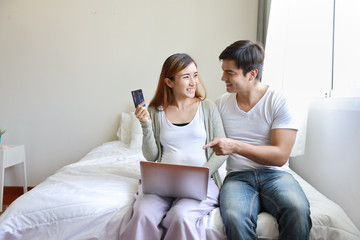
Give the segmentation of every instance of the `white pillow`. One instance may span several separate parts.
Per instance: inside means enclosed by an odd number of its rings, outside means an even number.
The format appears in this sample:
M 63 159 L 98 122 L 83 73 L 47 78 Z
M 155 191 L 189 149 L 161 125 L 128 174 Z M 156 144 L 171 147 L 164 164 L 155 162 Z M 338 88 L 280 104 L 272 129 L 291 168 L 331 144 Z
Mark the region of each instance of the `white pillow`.
M 121 113 L 120 121 L 120 125 L 118 130 L 117 132 L 118 140 L 126 144 L 129 144 L 131 139 L 131 115 L 128 113 L 123 113 L 125 112 Z
M 139 120 L 135 117 L 134 112 L 127 113 L 123 112 L 124 113 L 121 113 L 120 121 L 120 125 L 117 134 L 118 140 L 126 144 L 129 148 L 133 149 L 137 148 L 141 148 L 142 144 L 142 131 L 141 126 Z
M 131 115 L 131 137 L 130 146 L 129 146 L 131 149 L 140 148 L 142 147 L 142 141 L 143 135 L 141 125 L 139 121 L 136 117 L 133 111 L 130 115 Z

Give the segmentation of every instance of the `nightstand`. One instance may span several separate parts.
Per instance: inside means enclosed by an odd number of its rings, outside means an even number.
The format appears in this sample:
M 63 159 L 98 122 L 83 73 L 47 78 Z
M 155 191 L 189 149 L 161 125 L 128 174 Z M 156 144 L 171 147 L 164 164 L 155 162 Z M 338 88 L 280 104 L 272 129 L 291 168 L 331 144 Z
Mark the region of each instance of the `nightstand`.
M 24 145 L 7 145 L 7 146 L 6 150 L 0 147 L 0 197 L 0 212 L 2 212 L 3 201 L 4 185 L 4 181 L 5 169 L 14 165 L 22 163 L 23 167 L 24 179 L 24 193 L 27 192 L 27 182 L 26 169 L 25 154 L 25 150 Z

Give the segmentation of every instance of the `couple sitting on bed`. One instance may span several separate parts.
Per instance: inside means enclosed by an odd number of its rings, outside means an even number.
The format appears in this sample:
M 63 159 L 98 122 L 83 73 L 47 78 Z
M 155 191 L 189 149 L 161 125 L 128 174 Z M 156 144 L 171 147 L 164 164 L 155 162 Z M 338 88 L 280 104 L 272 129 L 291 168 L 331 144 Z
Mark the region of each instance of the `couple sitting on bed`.
M 309 239 L 309 233 L 311 228 L 310 209 L 309 203 L 300 185 L 288 172 L 288 159 L 296 137 L 297 129 L 285 99 L 277 92 L 260 82 L 264 57 L 264 50 L 260 44 L 249 41 L 237 41 L 226 48 L 218 57 L 222 61 L 223 75 L 221 80 L 225 82 L 227 92 L 217 100 L 217 106 L 209 101 L 205 100 L 206 92 L 199 75 L 195 61 L 187 54 L 175 54 L 166 59 L 163 65 L 155 95 L 147 108 L 141 102 L 137 107 L 135 113 L 141 124 L 143 132 L 143 154 L 147 160 L 178 164 L 205 166 L 209 167 L 210 174 L 207 199 L 203 201 L 183 198 L 179 199 L 147 194 L 143 194 L 140 184 L 130 215 L 129 221 L 123 223 L 121 239 L 188 239 L 206 239 L 205 230 L 201 219 L 220 204 L 220 210 L 228 239 L 256 239 L 257 216 L 260 211 L 266 211 L 275 217 L 279 224 L 279 239 Z M 227 176 L 222 184 L 217 170 L 227 158 Z M 201 93 L 199 85 L 203 88 Z

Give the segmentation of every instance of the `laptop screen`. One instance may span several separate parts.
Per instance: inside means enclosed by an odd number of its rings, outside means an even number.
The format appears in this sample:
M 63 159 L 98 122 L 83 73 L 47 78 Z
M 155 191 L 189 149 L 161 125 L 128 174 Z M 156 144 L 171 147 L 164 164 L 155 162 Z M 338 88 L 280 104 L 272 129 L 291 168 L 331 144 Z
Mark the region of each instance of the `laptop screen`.
M 160 196 L 180 198 L 191 198 L 199 200 L 204 200 L 207 196 L 209 169 L 206 167 L 192 166 L 172 164 L 154 162 L 140 161 L 143 194 L 155 194 Z

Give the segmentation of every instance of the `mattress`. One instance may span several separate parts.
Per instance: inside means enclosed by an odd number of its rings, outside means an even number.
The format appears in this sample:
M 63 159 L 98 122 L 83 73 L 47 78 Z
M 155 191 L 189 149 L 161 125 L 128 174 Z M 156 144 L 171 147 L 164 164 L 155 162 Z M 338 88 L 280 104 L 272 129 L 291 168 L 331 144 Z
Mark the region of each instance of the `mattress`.
M 140 148 L 131 148 L 122 141 L 112 141 L 95 148 L 84 157 L 75 163 L 65 166 L 37 186 L 14 201 L 0 217 L 0 239 L 72 239 L 76 240 L 81 239 L 119 239 L 119 233 L 122 220 L 125 214 L 132 204 L 139 184 L 140 174 L 139 162 L 145 160 Z M 360 234 L 358 230 L 345 213 L 342 208 L 324 196 L 293 171 L 292 173 L 303 188 L 310 202 L 313 227 L 310 234 L 312 239 L 360 239 Z M 217 240 L 226 239 L 224 228 L 218 207 L 202 219 L 205 225 L 207 238 Z M 260 239 L 278 239 L 278 227 L 274 218 L 268 214 L 264 212 L 259 214 L 257 232 Z M 223 178 L 226 174 L 223 166 L 220 171 Z

